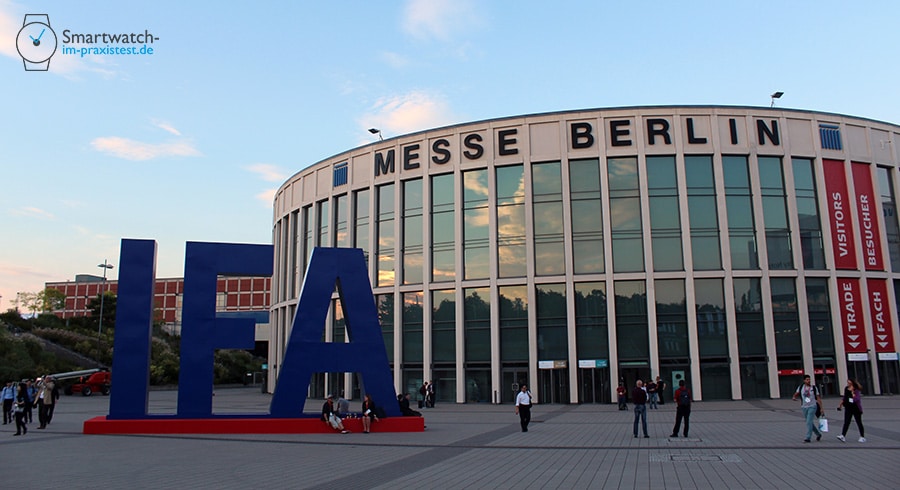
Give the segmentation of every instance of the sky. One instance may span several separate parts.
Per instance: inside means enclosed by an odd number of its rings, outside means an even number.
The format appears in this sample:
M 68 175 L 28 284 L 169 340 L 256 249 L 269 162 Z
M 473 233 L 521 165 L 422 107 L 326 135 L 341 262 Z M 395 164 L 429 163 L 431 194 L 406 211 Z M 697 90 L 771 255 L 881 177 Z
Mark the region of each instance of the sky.
M 116 280 L 121 238 L 155 239 L 158 243 L 157 277 L 183 277 L 185 242 L 272 243 L 273 194 L 291 175 L 321 160 L 378 139 L 366 130 L 379 127 L 385 138 L 457 123 L 553 111 L 648 105 L 725 105 L 769 107 L 773 91 L 785 92 L 775 106 L 838 113 L 900 124 L 899 1 L 712 1 L 670 2 L 433 0 L 310 2 L 291 1 L 221 2 L 0 1 L 0 311 L 11 307 L 18 292 L 40 292 L 46 282 L 73 280 L 76 274 L 101 274 L 104 259 L 114 266 L 107 276 Z M 26 71 L 15 42 L 26 14 L 47 14 L 58 42 L 47 71 Z M 153 35 L 152 54 L 120 55 L 63 52 L 63 48 L 104 47 L 108 44 L 78 44 L 73 34 L 147 34 Z M 144 47 L 140 44 L 109 44 L 109 48 Z

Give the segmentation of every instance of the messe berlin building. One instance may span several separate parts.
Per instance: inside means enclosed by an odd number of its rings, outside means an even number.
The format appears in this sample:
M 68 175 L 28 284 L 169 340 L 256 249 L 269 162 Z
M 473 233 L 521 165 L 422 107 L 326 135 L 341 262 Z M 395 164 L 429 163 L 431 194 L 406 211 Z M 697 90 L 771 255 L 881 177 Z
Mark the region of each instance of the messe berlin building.
M 900 375 L 896 345 L 900 286 L 900 230 L 896 204 L 900 175 L 900 126 L 862 118 L 808 111 L 747 107 L 689 106 L 595 109 L 509 117 L 450 126 L 379 141 L 330 157 L 297 173 L 281 186 L 274 201 L 275 271 L 272 282 L 270 374 L 277 377 L 312 247 L 360 247 L 366 256 L 385 343 L 397 391 L 415 393 L 423 381 L 434 381 L 438 401 L 511 403 L 519 384 L 526 382 L 541 403 L 600 403 L 613 401 L 618 383 L 661 376 L 671 388 L 684 378 L 698 400 L 790 397 L 806 372 L 829 394 L 838 393 L 848 377 L 858 378 L 869 394 L 899 393 Z M 348 397 L 358 397 L 361 382 L 355 374 L 324 373 L 313 377 L 310 396 L 346 391 Z M 349 342 L 336 293 L 323 336 L 324 341 Z

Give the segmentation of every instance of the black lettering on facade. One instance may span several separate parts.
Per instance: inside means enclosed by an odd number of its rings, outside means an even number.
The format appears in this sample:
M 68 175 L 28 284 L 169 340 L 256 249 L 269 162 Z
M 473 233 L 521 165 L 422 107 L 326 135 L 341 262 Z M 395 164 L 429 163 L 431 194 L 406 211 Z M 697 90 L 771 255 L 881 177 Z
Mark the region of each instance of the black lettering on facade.
M 592 134 L 592 125 L 587 122 L 577 122 L 571 124 L 570 128 L 571 134 L 571 143 L 572 149 L 583 149 L 592 147 L 594 143 L 594 138 Z
M 394 149 L 387 150 L 387 156 L 386 161 L 383 154 L 380 152 L 375 152 L 375 175 L 376 177 L 383 174 L 394 173 L 395 171 L 395 166 L 394 162 L 395 158 L 395 153 Z
M 468 159 L 473 160 L 481 158 L 484 153 L 484 147 L 479 143 L 483 141 L 482 135 L 475 133 L 466 136 L 464 140 L 464 146 L 469 149 L 463 153 Z
M 767 136 L 774 146 L 779 146 L 780 143 L 777 120 L 771 120 L 771 128 L 767 127 L 764 121 L 760 119 L 755 122 L 757 122 L 758 142 L 759 145 L 765 145 L 765 137 Z
M 688 135 L 688 144 L 703 144 L 707 143 L 707 138 L 703 137 L 695 137 L 694 123 L 693 118 L 686 118 L 686 124 Z
M 413 144 L 403 148 L 403 170 L 408 170 L 415 169 L 420 167 L 420 163 L 416 161 L 419 157 L 418 151 L 421 145 L 417 144 Z
M 736 145 L 739 143 L 738 136 L 736 120 L 733 118 L 729 118 L 729 124 L 731 140 L 731 145 Z
M 611 120 L 609 123 L 610 128 L 611 146 L 617 147 L 620 146 L 631 146 L 633 142 L 629 139 L 620 139 L 620 137 L 624 137 L 630 135 L 630 130 L 626 128 L 631 125 L 629 120 Z
M 511 145 L 515 145 L 518 139 L 511 137 L 517 134 L 517 129 L 509 129 L 507 130 L 502 130 L 498 131 L 498 142 L 499 148 L 498 152 L 500 156 L 513 155 L 518 153 L 518 148 L 510 148 Z
M 666 119 L 658 118 L 647 119 L 648 145 L 654 145 L 656 136 L 663 136 L 666 145 L 672 144 L 669 132 L 670 124 Z
M 451 152 L 446 148 L 449 147 L 449 141 L 446 139 L 438 139 L 433 142 L 432 147 L 432 152 L 439 156 L 432 156 L 431 161 L 436 164 L 444 164 L 449 162 L 451 157 Z

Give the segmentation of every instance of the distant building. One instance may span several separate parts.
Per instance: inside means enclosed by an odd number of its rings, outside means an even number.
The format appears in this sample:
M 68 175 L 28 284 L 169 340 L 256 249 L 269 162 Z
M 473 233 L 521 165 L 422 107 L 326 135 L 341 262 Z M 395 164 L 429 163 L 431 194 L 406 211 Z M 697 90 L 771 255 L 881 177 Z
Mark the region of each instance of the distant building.
M 259 343 L 268 343 L 269 337 L 270 278 L 224 277 L 218 280 L 216 310 L 223 316 L 255 318 L 257 322 L 255 336 L 259 353 L 264 355 L 267 347 Z M 92 298 L 96 298 L 102 291 L 118 292 L 118 281 L 111 280 L 104 282 L 102 277 L 87 275 L 77 275 L 75 282 L 50 282 L 45 284 L 45 288 L 52 288 L 60 291 L 66 296 L 64 308 L 53 312 L 59 317 L 66 318 L 89 316 L 91 313 L 88 306 Z M 156 279 L 154 303 L 155 307 L 154 319 L 162 324 L 164 329 L 174 334 L 180 335 L 181 331 L 182 302 L 184 286 L 184 278 Z

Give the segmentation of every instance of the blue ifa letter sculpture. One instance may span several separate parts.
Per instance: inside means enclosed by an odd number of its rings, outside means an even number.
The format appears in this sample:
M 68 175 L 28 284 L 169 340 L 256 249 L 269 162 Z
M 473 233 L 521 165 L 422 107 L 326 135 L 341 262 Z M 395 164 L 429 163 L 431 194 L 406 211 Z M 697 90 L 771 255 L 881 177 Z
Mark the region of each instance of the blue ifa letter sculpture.
M 389 417 L 400 415 L 393 383 L 363 254 L 360 249 L 336 249 L 316 248 L 312 255 L 298 304 L 290 337 L 269 414 L 260 414 L 259 418 L 301 418 L 311 375 L 317 372 L 360 372 L 367 392 L 380 402 Z M 221 275 L 236 276 L 272 276 L 273 246 L 263 245 L 188 242 L 186 249 L 181 351 L 182 355 L 176 418 L 212 418 L 213 355 L 216 348 L 253 348 L 255 321 L 245 318 L 218 318 L 215 310 L 217 277 Z M 152 419 L 148 412 L 149 369 L 156 253 L 156 241 L 122 239 L 113 368 L 116 386 L 111 394 L 109 419 Z M 323 343 L 321 339 L 335 285 L 341 299 L 350 343 Z

